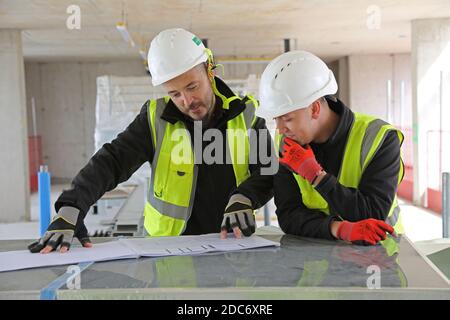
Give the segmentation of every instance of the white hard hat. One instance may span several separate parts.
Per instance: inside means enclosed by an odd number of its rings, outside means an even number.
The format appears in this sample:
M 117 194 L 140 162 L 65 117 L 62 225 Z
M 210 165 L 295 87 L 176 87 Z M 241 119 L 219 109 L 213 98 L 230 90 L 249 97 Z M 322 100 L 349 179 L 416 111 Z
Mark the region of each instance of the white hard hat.
M 324 96 L 337 93 L 337 84 L 333 73 L 322 60 L 310 53 L 305 51 L 290 51 L 279 56 L 269 63 L 261 77 L 259 92 L 260 107 L 256 110 L 256 115 L 265 118 L 275 118 L 296 110 L 308 107 L 312 103 L 316 100 Z
M 161 32 L 152 40 L 148 54 L 148 65 L 152 80 L 153 85 L 157 86 L 178 76 L 191 69 L 197 65 L 208 60 L 208 52 L 200 39 L 190 32 L 180 28 L 174 28 L 165 30 Z

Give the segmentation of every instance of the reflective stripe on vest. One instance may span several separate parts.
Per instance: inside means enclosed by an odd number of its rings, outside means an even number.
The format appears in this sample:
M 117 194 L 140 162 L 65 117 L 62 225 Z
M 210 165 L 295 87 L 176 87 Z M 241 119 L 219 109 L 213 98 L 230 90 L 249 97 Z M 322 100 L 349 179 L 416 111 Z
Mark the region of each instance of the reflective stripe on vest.
M 363 173 L 378 150 L 381 146 L 388 132 L 393 130 L 396 131 L 399 139 L 400 147 L 403 141 L 403 134 L 393 126 L 377 118 L 354 112 L 355 118 L 348 137 L 338 178 L 339 183 L 346 187 L 354 188 L 358 188 Z M 308 208 L 317 209 L 327 214 L 330 214 L 330 208 L 326 201 L 307 180 L 296 174 L 293 174 L 299 186 L 303 202 Z M 403 228 L 400 217 L 400 209 L 397 202 L 397 196 L 395 196 L 386 221 L 392 226 L 398 234 L 403 233 Z M 403 180 L 404 168 L 402 160 L 400 161 L 398 184 Z M 281 136 L 276 140 L 281 141 Z
M 151 166 L 152 172 L 144 214 L 144 227 L 150 236 L 174 236 L 182 234 L 191 213 L 195 196 L 198 168 L 195 164 L 193 145 L 189 132 L 181 121 L 172 124 L 160 118 L 170 98 L 166 97 L 150 101 L 148 108 L 148 119 L 152 134 L 155 153 Z M 248 131 L 256 119 L 255 110 L 257 106 L 251 98 L 246 103 L 246 108 L 242 113 L 227 122 L 227 140 L 237 186 L 247 179 L 250 175 L 249 168 L 250 140 Z M 223 101 L 223 109 L 229 109 L 229 102 L 241 98 L 234 96 Z

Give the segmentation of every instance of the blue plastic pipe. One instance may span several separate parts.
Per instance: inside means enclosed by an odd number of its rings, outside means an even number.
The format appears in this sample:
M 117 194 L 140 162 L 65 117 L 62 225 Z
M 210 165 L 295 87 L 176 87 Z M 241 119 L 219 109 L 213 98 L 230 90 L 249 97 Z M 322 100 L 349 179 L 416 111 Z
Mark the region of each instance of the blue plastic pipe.
M 50 174 L 46 165 L 41 165 L 40 170 L 38 174 L 38 191 L 39 195 L 40 217 L 40 236 L 43 236 L 47 229 L 50 223 L 51 216 L 50 197 L 50 187 L 51 189 L 50 180 Z

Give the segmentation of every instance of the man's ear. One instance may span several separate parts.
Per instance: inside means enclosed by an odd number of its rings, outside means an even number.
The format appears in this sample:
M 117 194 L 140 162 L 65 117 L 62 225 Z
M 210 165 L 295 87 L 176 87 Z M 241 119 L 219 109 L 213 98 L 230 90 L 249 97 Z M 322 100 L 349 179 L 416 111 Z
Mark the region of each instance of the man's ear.
M 318 119 L 320 114 L 321 108 L 321 103 L 319 98 L 318 100 L 314 101 L 311 106 L 311 115 L 313 119 Z

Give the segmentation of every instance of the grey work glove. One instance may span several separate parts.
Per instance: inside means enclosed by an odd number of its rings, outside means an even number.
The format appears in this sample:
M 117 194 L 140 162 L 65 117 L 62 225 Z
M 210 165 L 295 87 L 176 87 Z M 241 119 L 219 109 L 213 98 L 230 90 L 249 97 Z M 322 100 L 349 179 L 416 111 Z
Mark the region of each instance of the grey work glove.
M 226 232 L 233 230 L 235 236 L 240 237 L 240 232 L 235 229 L 240 229 L 245 236 L 249 236 L 255 232 L 255 227 L 256 225 L 251 200 L 245 196 L 241 194 L 235 194 L 231 196 L 231 197 L 225 209 L 224 216 L 221 227 L 222 232 L 222 236 L 226 236 Z
M 70 248 L 73 238 L 76 237 L 84 247 L 90 247 L 91 244 L 86 227 L 84 224 L 83 220 L 78 221 L 80 211 L 77 208 L 65 206 L 67 207 L 61 207 L 58 213 L 52 221 L 43 237 L 28 246 L 28 249 L 33 253 L 41 252 L 41 250 L 47 247 L 52 250 L 44 250 L 49 252 L 57 249 L 58 246 L 61 245 L 61 251 L 65 246 L 64 252 Z

